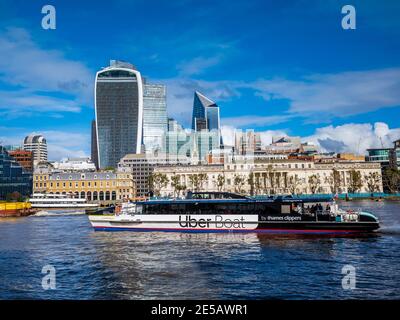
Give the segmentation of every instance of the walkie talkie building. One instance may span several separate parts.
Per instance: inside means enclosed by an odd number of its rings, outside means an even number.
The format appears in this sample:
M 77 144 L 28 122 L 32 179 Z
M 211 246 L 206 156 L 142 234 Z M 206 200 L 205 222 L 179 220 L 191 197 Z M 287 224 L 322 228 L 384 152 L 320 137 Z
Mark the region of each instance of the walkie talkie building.
M 141 153 L 142 137 L 143 107 L 143 83 L 140 72 L 131 64 L 114 60 L 110 60 L 110 66 L 103 69 L 96 74 L 95 85 L 95 104 L 96 126 L 98 160 L 100 168 L 116 167 L 119 160 L 127 154 L 137 153 Z

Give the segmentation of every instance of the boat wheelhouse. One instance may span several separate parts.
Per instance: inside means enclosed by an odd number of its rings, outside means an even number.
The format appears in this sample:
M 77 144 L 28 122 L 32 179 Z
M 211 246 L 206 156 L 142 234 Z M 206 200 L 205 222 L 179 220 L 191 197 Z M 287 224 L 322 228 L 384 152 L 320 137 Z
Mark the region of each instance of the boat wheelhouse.
M 120 214 L 108 217 L 94 216 L 89 217 L 92 226 L 97 230 L 165 231 L 202 232 L 251 232 L 274 233 L 341 233 L 370 232 L 379 228 L 379 220 L 369 212 L 343 211 L 332 199 L 324 198 L 306 198 L 286 196 L 259 198 L 251 198 L 231 193 L 211 192 L 198 192 L 196 193 L 189 193 L 186 199 L 164 199 L 124 203 Z

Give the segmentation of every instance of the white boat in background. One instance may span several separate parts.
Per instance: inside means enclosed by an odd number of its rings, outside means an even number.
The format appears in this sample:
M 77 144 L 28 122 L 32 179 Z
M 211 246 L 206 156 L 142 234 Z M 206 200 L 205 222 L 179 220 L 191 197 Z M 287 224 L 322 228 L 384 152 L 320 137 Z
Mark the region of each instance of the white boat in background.
M 28 200 L 31 204 L 32 208 L 54 209 L 75 208 L 87 208 L 98 207 L 98 204 L 92 203 L 87 203 L 86 199 L 82 198 L 74 198 L 73 196 L 65 194 L 50 194 L 36 193 Z

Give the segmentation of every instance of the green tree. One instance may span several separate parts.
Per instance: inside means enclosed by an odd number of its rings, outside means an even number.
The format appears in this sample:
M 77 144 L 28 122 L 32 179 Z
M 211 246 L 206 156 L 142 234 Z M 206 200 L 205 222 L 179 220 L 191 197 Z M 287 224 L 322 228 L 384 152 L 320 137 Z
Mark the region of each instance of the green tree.
M 356 193 L 360 191 L 362 187 L 362 179 L 361 172 L 353 169 L 349 172 L 349 184 L 348 191 L 351 193 Z
M 150 188 L 154 193 L 156 196 L 160 196 L 161 190 L 166 187 L 167 187 L 169 180 L 167 176 L 165 174 L 161 173 L 154 173 L 149 176 L 149 184 Z
M 369 174 L 364 176 L 364 178 L 366 182 L 368 190 L 372 193 L 377 192 L 379 191 L 379 187 L 381 182 L 381 175 L 377 172 L 370 172 Z
M 189 180 L 194 190 L 194 191 L 198 191 L 202 189 L 203 187 L 204 182 L 208 180 L 208 175 L 204 173 L 199 173 L 201 174 L 193 174 L 189 176 Z
M 293 194 L 297 194 L 298 187 L 299 187 L 301 183 L 301 179 L 299 179 L 297 175 L 293 175 L 288 178 L 289 185 L 289 189 L 292 195 Z
M 338 193 L 340 188 L 341 182 L 340 172 L 338 170 L 334 169 L 333 169 L 330 175 L 326 177 L 325 182 L 330 185 L 329 186 L 331 190 L 331 193 L 335 193 L 334 194 Z
M 241 175 L 236 175 L 234 176 L 234 180 L 235 192 L 238 193 L 243 193 L 243 187 L 245 183 L 245 178 Z
M 308 181 L 309 187 L 311 191 L 312 194 L 315 194 L 318 190 L 320 186 L 321 182 L 319 174 L 314 174 L 310 176 L 309 175 Z
M 250 188 L 250 195 L 252 196 L 254 195 L 255 185 L 255 179 L 254 174 L 255 173 L 251 172 L 248 177 L 247 182 L 249 184 Z
M 225 176 L 222 174 L 218 174 L 216 184 L 218 191 L 220 191 L 221 192 L 225 184 Z
M 180 177 L 180 176 L 175 174 L 170 178 L 171 180 L 171 186 L 173 187 L 174 191 L 174 197 L 177 196 L 179 196 L 181 190 Z
M 400 171 L 396 168 L 387 168 L 384 172 L 383 176 L 384 180 L 384 187 L 391 193 L 395 193 L 399 191 L 400 189 Z

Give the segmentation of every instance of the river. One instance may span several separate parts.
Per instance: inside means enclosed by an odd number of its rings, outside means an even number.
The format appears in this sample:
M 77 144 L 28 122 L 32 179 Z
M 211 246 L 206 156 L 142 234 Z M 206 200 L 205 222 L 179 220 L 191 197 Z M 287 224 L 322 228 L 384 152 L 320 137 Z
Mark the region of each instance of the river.
M 380 218 L 382 227 L 377 234 L 366 237 L 345 237 L 239 234 L 197 234 L 175 233 L 93 232 L 85 214 L 56 214 L 0 219 L 0 299 L 400 299 L 400 201 L 381 201 L 362 200 L 339 203 L 344 208 L 361 208 L 374 213 Z M 56 290 L 43 290 L 42 285 L 42 268 L 49 265 L 55 268 Z M 354 285 L 351 290 L 342 288 L 342 268 L 347 265 L 354 266 Z

